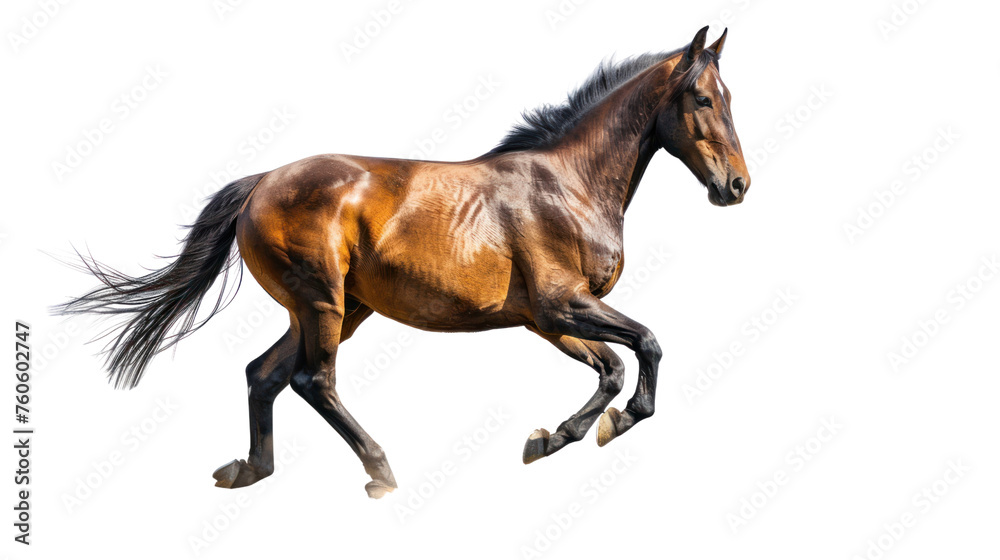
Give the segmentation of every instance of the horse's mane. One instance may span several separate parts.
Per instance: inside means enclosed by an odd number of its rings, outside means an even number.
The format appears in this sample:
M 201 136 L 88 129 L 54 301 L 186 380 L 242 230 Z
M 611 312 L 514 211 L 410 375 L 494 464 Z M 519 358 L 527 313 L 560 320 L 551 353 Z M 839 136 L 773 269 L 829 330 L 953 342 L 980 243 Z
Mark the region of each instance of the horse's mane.
M 522 114 L 523 123 L 516 124 L 489 154 L 495 154 L 548 147 L 560 140 L 589 110 L 621 85 L 649 68 L 685 51 L 689 47 L 685 46 L 669 52 L 640 54 L 617 62 L 611 59 L 603 61 L 582 85 L 569 94 L 566 101 L 558 105 L 544 105 Z M 713 50 L 705 48 L 689 69 L 679 79 L 678 86 L 674 91 L 678 93 L 691 87 L 707 66 L 717 60 Z

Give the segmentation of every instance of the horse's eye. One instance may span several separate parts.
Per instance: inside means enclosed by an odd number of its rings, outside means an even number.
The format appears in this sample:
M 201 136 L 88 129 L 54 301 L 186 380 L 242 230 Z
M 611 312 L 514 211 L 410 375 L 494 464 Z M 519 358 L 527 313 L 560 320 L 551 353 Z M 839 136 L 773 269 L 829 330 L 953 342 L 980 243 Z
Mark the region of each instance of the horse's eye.
M 698 105 L 704 107 L 711 107 L 712 103 L 710 98 L 702 96 L 698 96 L 694 99 Z

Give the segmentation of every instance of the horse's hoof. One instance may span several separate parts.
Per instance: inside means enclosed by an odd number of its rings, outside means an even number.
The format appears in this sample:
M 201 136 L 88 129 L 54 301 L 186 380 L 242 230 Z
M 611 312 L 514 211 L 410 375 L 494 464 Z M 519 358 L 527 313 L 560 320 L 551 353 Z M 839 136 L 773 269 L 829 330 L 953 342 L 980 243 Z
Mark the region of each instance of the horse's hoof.
M 387 483 L 382 481 L 373 480 L 366 484 L 365 488 L 370 498 L 375 499 L 380 499 L 388 493 L 391 493 L 396 487 Z
M 527 464 L 546 456 L 546 450 L 550 435 L 548 431 L 544 429 L 537 429 L 531 434 L 526 442 L 523 452 L 523 463 Z
M 255 468 L 244 460 L 234 460 L 219 468 L 212 474 L 216 481 L 215 486 L 225 488 L 236 488 L 248 486 L 267 476 L 257 472 Z
M 621 414 L 615 407 L 609 407 L 600 418 L 597 435 L 597 444 L 602 447 L 619 435 L 617 428 Z

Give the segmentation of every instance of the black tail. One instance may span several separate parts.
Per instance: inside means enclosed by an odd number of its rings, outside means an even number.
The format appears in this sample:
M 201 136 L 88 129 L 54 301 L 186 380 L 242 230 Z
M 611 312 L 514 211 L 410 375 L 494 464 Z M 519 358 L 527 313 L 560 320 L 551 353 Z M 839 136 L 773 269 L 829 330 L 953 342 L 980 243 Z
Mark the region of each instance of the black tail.
M 104 314 L 129 316 L 128 320 L 114 327 L 107 334 L 113 338 L 103 350 L 107 355 L 106 367 L 115 387 L 136 387 L 153 356 L 173 346 L 200 327 L 228 304 L 226 285 L 229 280 L 229 269 L 240 262 L 239 255 L 233 248 L 236 232 L 236 218 L 243 204 L 264 174 L 259 174 L 234 181 L 217 192 L 197 218 L 184 240 L 182 252 L 166 267 L 138 277 L 132 277 L 99 263 L 91 256 L 78 255 L 83 265 L 73 265 L 96 276 L 105 285 L 55 308 L 55 314 Z M 197 315 L 203 299 L 221 273 L 223 286 L 208 316 L 198 322 Z M 242 274 L 241 265 L 237 275 L 237 290 Z

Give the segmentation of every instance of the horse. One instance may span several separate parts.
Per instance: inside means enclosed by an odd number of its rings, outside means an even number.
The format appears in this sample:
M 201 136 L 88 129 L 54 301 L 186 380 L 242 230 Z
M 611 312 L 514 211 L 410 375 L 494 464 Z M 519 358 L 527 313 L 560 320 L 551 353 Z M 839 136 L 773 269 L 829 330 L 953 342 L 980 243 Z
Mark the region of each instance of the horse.
M 489 152 L 469 161 L 445 162 L 321 154 L 231 182 L 213 195 L 188 231 L 180 251 L 167 266 L 138 277 L 129 276 L 78 252 L 79 268 L 97 277 L 102 285 L 53 309 L 58 314 L 108 314 L 124 316 L 105 348 L 107 371 L 116 388 L 136 386 L 152 358 L 197 330 L 224 307 L 231 269 L 243 263 L 264 290 L 289 312 L 288 332 L 246 367 L 251 441 L 248 458 L 231 461 L 212 473 L 218 487 L 235 488 L 251 485 L 273 473 L 272 409 L 276 396 L 289 385 L 345 439 L 372 480 L 365 485 L 369 497 L 379 498 L 398 487 L 384 451 L 346 409 L 336 389 L 337 351 L 374 312 L 415 328 L 439 332 L 467 332 L 523 326 L 599 374 L 597 390 L 581 409 L 552 431 L 537 429 L 527 439 L 521 458 L 526 465 L 582 439 L 599 418 L 596 441 L 601 447 L 653 415 L 660 347 L 651 330 L 603 302 L 623 272 L 623 219 L 651 157 L 661 149 L 681 160 L 707 190 L 710 203 L 724 207 L 742 202 L 751 184 L 730 111 L 731 93 L 720 78 L 719 61 L 728 30 L 706 47 L 707 26 L 684 48 L 605 62 L 561 104 L 532 110 Z M 634 394 L 622 410 L 608 406 L 624 387 L 624 365 L 607 343 L 622 344 L 636 354 L 640 374 Z M 220 275 L 222 290 L 204 319 L 197 318 L 205 297 Z

